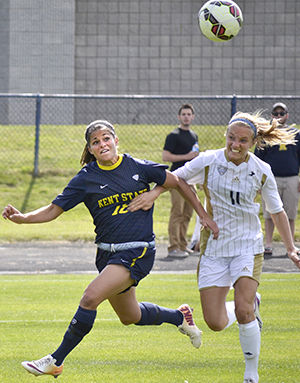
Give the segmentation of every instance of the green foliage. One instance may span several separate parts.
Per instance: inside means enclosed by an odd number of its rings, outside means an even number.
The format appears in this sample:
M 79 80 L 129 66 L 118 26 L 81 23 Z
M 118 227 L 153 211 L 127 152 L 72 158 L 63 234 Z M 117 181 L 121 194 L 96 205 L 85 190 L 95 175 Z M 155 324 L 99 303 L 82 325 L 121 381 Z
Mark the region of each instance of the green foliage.
M 118 383 L 122 382 L 173 383 L 196 382 L 221 383 L 242 382 L 244 367 L 243 355 L 239 343 L 238 327 L 234 325 L 228 329 L 219 333 L 213 333 L 205 324 L 202 317 L 195 276 L 178 274 L 151 274 L 138 287 L 137 296 L 140 301 L 150 301 L 168 307 L 175 308 L 187 301 L 194 309 L 195 320 L 203 332 L 203 346 L 198 350 L 193 348 L 188 338 L 178 332 L 174 326 L 165 324 L 161 326 L 122 326 L 109 304 L 105 302 L 100 306 L 93 330 L 75 350 L 66 359 L 63 375 L 59 379 L 66 383 L 90 383 L 103 382 Z M 93 275 L 23 275 L 19 276 L 4 275 L 0 277 L 0 326 L 1 358 L 0 383 L 31 382 L 35 378 L 24 371 L 20 364 L 23 360 L 37 359 L 55 350 L 60 343 L 64 333 L 76 309 L 84 288 L 93 279 Z M 259 373 L 261 381 L 265 383 L 299 383 L 300 326 L 299 292 L 300 274 L 294 274 L 263 274 L 260 290 L 262 297 L 261 313 L 264 321 Z M 43 377 L 44 382 L 53 381 L 53 377 Z M 229 299 L 233 299 L 231 290 Z

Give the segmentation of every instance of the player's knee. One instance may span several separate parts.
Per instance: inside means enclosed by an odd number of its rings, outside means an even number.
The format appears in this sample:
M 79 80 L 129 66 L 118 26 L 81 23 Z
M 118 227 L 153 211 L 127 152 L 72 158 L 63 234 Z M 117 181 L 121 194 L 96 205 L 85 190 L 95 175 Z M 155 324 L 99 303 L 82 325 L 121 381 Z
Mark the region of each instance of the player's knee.
M 92 310 L 96 310 L 100 302 L 99 301 L 98 297 L 90 291 L 88 290 L 86 290 L 83 295 L 80 302 L 80 306 L 84 308 Z
M 204 319 L 206 323 L 210 329 L 217 332 L 217 331 L 221 331 L 225 328 L 226 324 L 226 322 L 224 321 L 220 321 L 219 319 L 207 318 L 204 317 Z
M 253 305 L 238 305 L 240 306 L 236 306 L 235 310 L 237 321 L 240 323 L 246 323 L 250 322 L 253 318 L 254 314 L 254 310 Z
M 136 318 L 130 315 L 121 315 L 123 316 L 119 316 L 120 321 L 123 325 L 127 326 L 135 323 L 138 322 L 139 318 Z

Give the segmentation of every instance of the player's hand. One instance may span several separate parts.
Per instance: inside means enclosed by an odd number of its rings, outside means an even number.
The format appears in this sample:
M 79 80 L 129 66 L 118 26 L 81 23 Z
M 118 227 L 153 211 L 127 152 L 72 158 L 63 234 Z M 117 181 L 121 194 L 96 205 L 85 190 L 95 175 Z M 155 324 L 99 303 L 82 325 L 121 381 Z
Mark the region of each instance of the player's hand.
M 150 192 L 146 192 L 134 198 L 129 204 L 127 209 L 131 212 L 133 212 L 141 209 L 144 210 L 150 210 L 153 205 L 155 200 L 155 196 L 153 195 L 151 191 Z
M 24 214 L 23 214 L 14 207 L 11 205 L 7 205 L 4 209 L 2 213 L 3 218 L 19 224 L 24 222 Z
M 293 251 L 289 252 L 288 253 L 289 258 L 293 261 L 296 266 L 296 267 L 300 269 L 300 256 L 299 258 L 300 253 L 299 249 L 296 249 L 296 247 Z
M 213 239 L 217 239 L 219 234 L 219 229 L 215 221 L 213 221 L 209 216 L 201 218 L 200 216 L 200 221 L 203 227 L 212 231 L 213 235 Z

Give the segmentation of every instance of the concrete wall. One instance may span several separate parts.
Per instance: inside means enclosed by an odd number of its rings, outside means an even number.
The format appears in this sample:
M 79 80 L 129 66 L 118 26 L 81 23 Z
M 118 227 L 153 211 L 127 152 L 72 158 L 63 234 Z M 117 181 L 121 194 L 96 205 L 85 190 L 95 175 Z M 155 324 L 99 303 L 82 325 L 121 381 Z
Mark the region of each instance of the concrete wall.
M 74 55 L 75 5 L 73 0 L 52 0 L 48 1 L 34 0 L 9 0 L 10 6 L 10 26 L 9 49 L 10 53 L 9 64 L 9 92 L 68 93 L 74 91 Z M 9 2 L 6 0 L 0 2 Z
M 47 1 L 37 0 L 0 0 L 0 47 L 1 51 L 0 60 L 0 93 L 74 93 L 74 64 L 75 38 L 74 34 L 75 28 L 75 0 L 51 0 Z M 6 105 L 7 114 L 0 106 L 0 122 L 3 123 L 8 120 L 15 123 L 34 123 L 34 104 L 30 104 L 22 114 L 16 115 L 18 108 L 17 100 L 6 101 L 2 98 L 2 105 Z M 57 122 L 63 119 L 64 111 L 57 109 Z
M 219 94 L 300 94 L 300 45 L 299 41 L 300 9 L 300 0 L 238 0 L 244 16 L 244 25 L 239 35 L 231 41 L 224 43 L 213 43 L 200 34 L 197 22 L 197 14 L 202 2 L 191 0 L 134 0 L 130 1 L 122 0 L 96 1 L 92 0 L 76 0 L 76 25 L 75 90 L 78 93 L 113 93 L 214 95 Z
M 197 13 L 203 2 L 195 0 L 48 0 L 0 0 L 0 93 L 62 93 L 180 95 L 258 95 L 300 95 L 300 42 L 299 36 L 300 14 L 300 0 L 238 0 L 244 16 L 244 26 L 237 38 L 225 43 L 214 43 L 202 36 L 197 23 Z M 28 120 L 27 114 L 32 114 L 33 107 L 24 107 L 25 111 L 16 119 L 15 114 L 18 106 L 1 98 L 0 109 L 0 123 L 7 121 L 7 109 L 16 122 L 23 123 Z M 80 106 L 74 105 L 74 121 L 88 119 Z M 66 114 L 63 107 L 56 110 L 57 123 L 64 123 Z M 68 115 L 73 116 L 73 106 L 68 105 Z M 42 118 L 47 117 L 47 111 L 43 110 Z

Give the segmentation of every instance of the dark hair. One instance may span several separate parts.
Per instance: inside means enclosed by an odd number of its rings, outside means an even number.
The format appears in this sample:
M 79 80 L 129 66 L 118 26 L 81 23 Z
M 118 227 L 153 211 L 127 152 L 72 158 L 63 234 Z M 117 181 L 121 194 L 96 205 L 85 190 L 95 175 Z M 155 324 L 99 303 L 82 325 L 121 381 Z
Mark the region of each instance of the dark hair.
M 188 104 L 183 104 L 180 108 L 178 112 L 178 115 L 180 115 L 183 109 L 190 109 L 192 112 L 192 114 L 196 114 L 194 113 L 194 109 L 192 105 L 187 103 Z
M 105 120 L 98 120 L 91 122 L 87 127 L 85 132 L 85 136 L 86 144 L 82 153 L 80 163 L 82 166 L 89 163 L 89 162 L 96 161 L 96 158 L 90 153 L 88 149 L 90 145 L 90 137 L 93 132 L 104 129 L 108 130 L 110 134 L 114 137 L 116 136 L 115 130 L 113 125 L 109 122 Z

